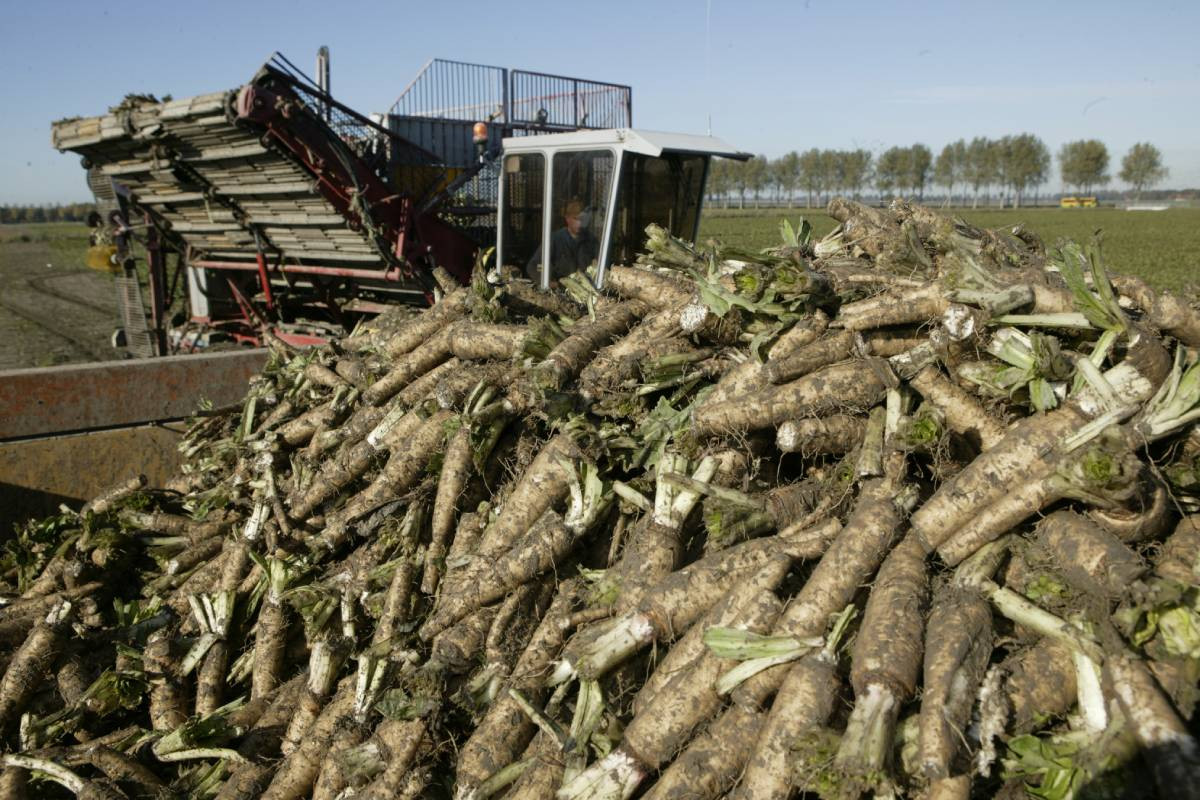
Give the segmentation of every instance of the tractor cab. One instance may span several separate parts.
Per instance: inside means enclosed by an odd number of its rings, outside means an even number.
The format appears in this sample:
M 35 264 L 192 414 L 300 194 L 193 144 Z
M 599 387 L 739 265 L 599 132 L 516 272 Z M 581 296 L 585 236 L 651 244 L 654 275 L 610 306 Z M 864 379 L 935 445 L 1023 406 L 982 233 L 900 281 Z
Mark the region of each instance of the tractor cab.
M 619 128 L 503 138 L 501 160 L 497 263 L 530 278 L 545 289 L 560 278 L 595 264 L 595 284 L 602 287 L 608 265 L 629 262 L 645 247 L 647 226 L 654 222 L 680 238 L 695 240 L 710 161 L 715 156 L 742 160 L 748 157 L 717 138 Z

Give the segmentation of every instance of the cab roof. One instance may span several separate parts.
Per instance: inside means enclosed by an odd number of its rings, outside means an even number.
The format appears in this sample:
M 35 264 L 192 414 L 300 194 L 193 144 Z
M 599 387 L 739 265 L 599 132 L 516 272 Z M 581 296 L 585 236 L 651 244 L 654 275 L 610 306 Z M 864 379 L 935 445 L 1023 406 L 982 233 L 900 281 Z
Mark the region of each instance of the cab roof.
M 586 146 L 613 146 L 632 152 L 654 157 L 667 153 L 704 154 L 740 160 L 750 159 L 751 154 L 740 151 L 717 137 L 626 128 L 586 130 L 563 133 L 542 134 L 503 138 L 504 153 L 516 153 L 555 148 Z

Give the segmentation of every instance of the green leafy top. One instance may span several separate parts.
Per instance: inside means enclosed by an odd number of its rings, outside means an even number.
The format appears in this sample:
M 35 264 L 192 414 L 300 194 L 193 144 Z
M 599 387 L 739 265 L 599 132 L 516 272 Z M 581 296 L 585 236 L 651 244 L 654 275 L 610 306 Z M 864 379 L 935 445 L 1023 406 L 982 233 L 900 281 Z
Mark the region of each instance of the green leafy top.
M 1097 328 L 1122 332 L 1128 329 L 1129 323 L 1119 304 L 1102 262 L 1100 241 L 1098 237 L 1089 245 L 1086 254 L 1078 243 L 1067 241 L 1051 254 L 1051 263 L 1056 267 L 1074 296 L 1076 308 Z M 1083 271 L 1086 264 L 1092 285 L 1090 289 Z

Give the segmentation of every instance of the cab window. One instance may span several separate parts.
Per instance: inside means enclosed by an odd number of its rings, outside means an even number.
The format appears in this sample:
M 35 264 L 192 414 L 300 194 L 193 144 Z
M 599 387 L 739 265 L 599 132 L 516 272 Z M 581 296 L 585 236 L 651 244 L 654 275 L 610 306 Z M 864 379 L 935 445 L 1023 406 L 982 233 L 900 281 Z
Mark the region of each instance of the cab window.
M 526 265 L 531 279 L 536 274 L 544 285 L 595 264 L 599 260 L 613 181 L 614 157 L 608 149 L 557 153 L 553 157 L 553 184 L 549 211 L 551 215 L 549 255 L 542 266 L 536 258 Z
M 653 222 L 667 229 L 672 235 L 691 241 L 695 236 L 701 206 L 706 157 L 675 154 L 654 157 L 626 152 L 622 166 L 613 228 L 606 264 L 630 263 L 645 247 L 645 228 Z
M 503 224 L 503 250 L 500 263 L 522 269 L 539 252 L 543 233 L 545 184 L 545 157 L 538 153 L 507 155 L 504 160 L 505 186 Z

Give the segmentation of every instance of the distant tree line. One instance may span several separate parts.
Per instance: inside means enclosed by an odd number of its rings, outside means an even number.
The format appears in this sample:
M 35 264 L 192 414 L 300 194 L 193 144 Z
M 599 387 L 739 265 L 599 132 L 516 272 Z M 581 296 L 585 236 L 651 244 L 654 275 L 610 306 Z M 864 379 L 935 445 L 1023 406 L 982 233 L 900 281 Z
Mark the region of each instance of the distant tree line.
M 876 156 L 866 149 L 838 150 L 812 148 L 803 152 L 792 151 L 772 160 L 761 154 L 743 162 L 719 158 L 713 162 L 708 183 L 709 197 L 728 206 L 733 202 L 744 208 L 748 196 L 756 203 L 763 198 L 791 207 L 800 194 L 806 206 L 822 205 L 835 193 L 859 198 L 873 188 L 880 200 L 903 195 L 923 200 L 927 188 L 940 186 L 945 204 L 956 201 L 976 207 L 982 197 L 987 201 L 998 195 L 1001 205 L 1020 205 L 1028 194 L 1049 182 L 1052 157 L 1043 140 L 1029 133 L 995 138 L 979 137 L 947 143 L 936 157 L 925 144 L 889 148 Z M 1096 139 L 1066 142 L 1056 154 L 1063 186 L 1088 196 L 1111 181 L 1108 147 Z M 1162 182 L 1169 174 L 1158 148 L 1149 143 L 1137 143 L 1123 156 L 1117 176 L 1132 188 L 1136 202 L 1146 190 Z M 46 205 L 0 205 L 0 223 L 83 222 L 94 206 L 88 203 Z
M 929 147 L 919 143 L 906 147 L 892 147 L 875 156 L 868 150 L 833 150 L 813 148 L 803 152 L 792 151 L 772 160 L 760 155 L 743 162 L 721 159 L 713 163 L 708 186 L 709 194 L 715 200 L 744 207 L 748 196 L 756 204 L 763 198 L 791 207 L 800 194 L 806 206 L 823 205 L 832 194 L 843 194 L 859 198 L 873 188 L 881 200 L 900 195 L 923 199 L 928 187 L 940 187 L 945 204 L 955 202 L 977 206 L 982 196 L 987 202 L 997 195 L 1002 205 L 1020 206 L 1027 196 L 1050 180 L 1052 157 L 1044 142 L 1030 133 L 993 138 L 981 137 L 948 143 L 935 158 Z M 1063 185 L 1086 195 L 1110 182 L 1108 149 L 1102 142 L 1092 139 L 1065 143 L 1057 155 Z M 1136 197 L 1168 176 L 1160 151 L 1150 143 L 1138 143 L 1123 157 L 1118 177 L 1132 187 Z
M 88 214 L 95 209 L 95 205 L 90 203 L 73 203 L 69 204 L 41 205 L 0 205 L 0 224 L 19 223 L 62 222 L 84 222 Z

